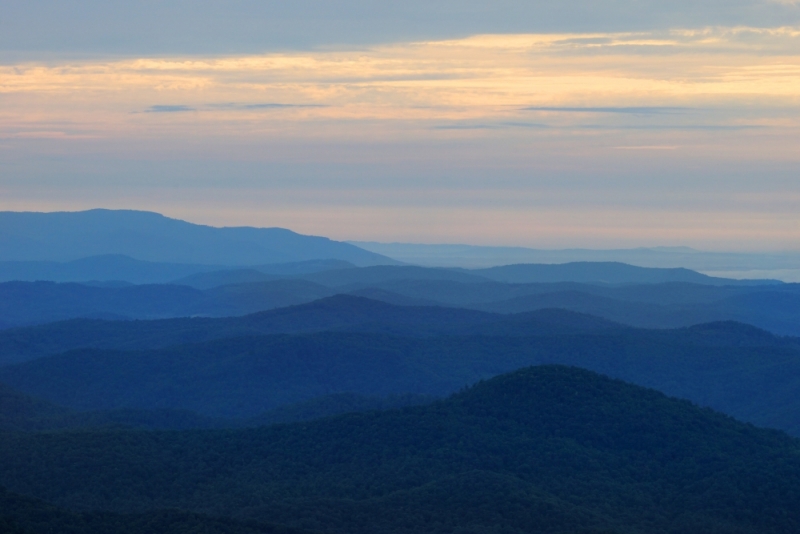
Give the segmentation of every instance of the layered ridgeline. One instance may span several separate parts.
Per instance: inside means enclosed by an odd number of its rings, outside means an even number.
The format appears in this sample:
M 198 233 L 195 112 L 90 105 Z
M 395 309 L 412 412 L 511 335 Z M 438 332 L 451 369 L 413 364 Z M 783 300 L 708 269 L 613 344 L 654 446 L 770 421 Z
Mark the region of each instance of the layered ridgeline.
M 166 217 L 152 212 L 99 209 L 81 212 L 36 213 L 32 212 L 0 212 L 0 261 L 35 261 L 68 262 L 99 255 L 123 255 L 143 261 L 180 264 L 225 265 L 257 265 L 325 259 L 343 260 L 358 265 L 394 264 L 398 262 L 347 243 L 334 241 L 327 238 L 301 235 L 285 229 L 240 227 L 219 228 L 194 224 Z
M 322 271 L 356 268 L 354 264 L 344 260 L 326 259 L 236 267 L 216 265 L 174 263 L 142 261 L 123 255 L 106 254 L 66 262 L 46 261 L 0 261 L 0 282 L 15 281 L 87 282 L 102 286 L 122 286 L 134 284 L 157 284 L 174 283 L 203 289 L 228 284 L 270 281 Z M 203 288 L 203 281 L 208 281 Z
M 794 394 L 800 386 L 800 339 L 779 337 L 740 323 L 717 323 L 676 330 L 639 330 L 558 309 L 506 316 L 461 309 L 396 306 L 351 296 L 339 296 L 309 304 L 238 318 L 122 322 L 74 321 L 0 333 L 0 352 L 8 365 L 0 369 L 0 382 L 20 391 L 76 410 L 166 410 L 195 412 L 206 418 L 247 419 L 286 406 L 342 393 L 372 398 L 408 395 L 444 396 L 476 381 L 532 364 L 557 363 L 579 366 L 660 390 L 724 412 L 746 421 L 799 434 L 800 399 Z
M 519 247 L 476 246 L 451 244 L 437 245 L 349 241 L 359 247 L 412 264 L 431 266 L 456 266 L 472 268 L 484 268 L 499 265 L 531 263 L 546 264 L 557 264 L 575 262 L 622 262 L 647 267 L 680 267 L 709 272 L 725 273 L 739 276 L 757 273 L 762 274 L 781 274 L 797 280 L 800 257 L 799 252 L 716 252 L 702 251 L 686 247 L 641 247 L 630 249 L 552 249 L 548 250 Z
M 217 228 L 188 223 L 148 212 L 93 210 L 73 213 L 0 213 L 0 281 L 12 281 L 0 285 L 0 329 L 74 318 L 141 319 L 198 316 L 235 316 L 307 302 L 341 293 L 358 295 L 397 304 L 453 306 L 503 313 L 521 312 L 555 307 L 599 316 L 610 320 L 641 327 L 668 328 L 722 320 L 742 321 L 784 335 L 800 335 L 800 291 L 797 286 L 766 281 L 742 281 L 711 277 L 683 268 L 646 268 L 611 262 L 581 262 L 549 265 L 522 264 L 471 270 L 397 266 L 395 260 L 343 243 L 319 237 L 304 236 L 279 228 Z M 49 284 L 44 282 L 83 282 L 79 284 Z
M 549 310 L 509 315 L 498 314 L 466 309 L 429 306 L 401 306 L 351 295 L 338 295 L 306 304 L 266 311 L 241 317 L 205 318 L 182 318 L 146 321 L 73 320 L 0 332 L 0 365 L 25 361 L 78 348 L 135 349 L 150 349 L 229 338 L 270 334 L 327 331 L 334 330 L 389 333 L 415 337 L 449 334 L 464 334 L 527 335 L 578 332 L 620 327 L 620 325 L 598 318 L 561 310 Z
M 23 280 L 77 281 L 110 280 L 137 283 L 163 283 L 203 273 L 245 268 L 268 275 L 303 274 L 307 267 L 292 268 L 290 264 L 301 262 L 334 262 L 327 268 L 401 264 L 390 257 L 351 244 L 320 237 L 302 235 L 280 228 L 229 227 L 219 228 L 168 218 L 156 213 L 140 211 L 96 209 L 82 212 L 37 213 L 31 212 L 0 212 L 0 281 Z M 686 269 L 642 269 L 602 260 L 596 263 L 572 263 L 570 259 L 555 259 L 547 257 L 538 263 L 557 264 L 567 263 L 567 268 L 551 265 L 498 267 L 473 271 L 485 279 L 518 283 L 525 282 L 652 283 L 673 281 L 715 284 L 714 279 Z M 643 262 L 638 256 L 631 262 L 652 267 L 652 262 Z M 535 259 L 512 261 L 506 263 L 537 263 Z
M 719 281 L 690 271 L 646 269 L 613 264 L 614 271 L 623 279 L 639 281 L 624 283 L 600 283 L 556 282 L 514 283 L 491 280 L 476 272 L 403 266 L 354 267 L 330 269 L 330 260 L 272 266 L 271 274 L 251 269 L 217 271 L 194 274 L 167 285 L 134 285 L 117 283 L 70 284 L 46 282 L 12 282 L 0 284 L 0 329 L 79 317 L 135 319 L 200 316 L 220 317 L 240 315 L 302 303 L 337 294 L 357 295 L 396 304 L 459 307 L 502 313 L 524 312 L 549 308 L 560 308 L 593 315 L 635 326 L 654 328 L 672 328 L 713 321 L 734 320 L 751 324 L 784 335 L 800 335 L 800 284 L 736 284 L 718 285 Z M 498 276 L 532 280 L 545 267 L 548 272 L 560 272 L 567 278 L 593 274 L 599 279 L 608 274 L 608 264 L 510 266 L 493 270 Z M 677 281 L 684 277 L 695 281 Z
M 13 491 L 73 510 L 92 510 L 110 514 L 159 514 L 158 510 L 175 509 L 217 517 L 267 522 L 324 533 L 414 532 L 602 533 L 784 533 L 800 531 L 800 442 L 773 431 L 762 430 L 652 391 L 572 368 L 549 366 L 525 369 L 481 383 L 446 400 L 428 406 L 337 417 L 316 422 L 245 430 L 168 432 L 0 433 L 0 484 Z M 4 507 L 2 514 L 20 526 L 33 525 L 32 515 Z

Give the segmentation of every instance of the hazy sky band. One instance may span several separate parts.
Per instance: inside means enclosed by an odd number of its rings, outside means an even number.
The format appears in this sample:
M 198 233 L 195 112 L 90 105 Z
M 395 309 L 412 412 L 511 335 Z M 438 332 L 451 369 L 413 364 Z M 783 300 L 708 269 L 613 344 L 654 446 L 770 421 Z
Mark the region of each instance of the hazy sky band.
M 17 62 L 0 67 L 0 162 L 3 209 L 110 206 L 150 207 L 203 222 L 276 225 L 349 239 L 503 242 L 531 246 L 690 245 L 712 248 L 796 248 L 800 230 L 793 214 L 799 211 L 796 177 L 800 82 L 800 32 L 796 27 L 754 28 L 734 27 L 602 33 L 478 35 L 461 39 L 223 57 L 184 56 L 50 62 Z M 479 231 L 464 224 L 471 212 L 481 223 Z M 645 222 L 644 213 L 660 215 Z
M 131 56 L 152 55 L 255 54 L 270 50 L 307 49 L 323 46 L 373 45 L 378 43 L 452 39 L 478 34 L 566 33 L 615 32 L 682 28 L 751 26 L 766 28 L 800 24 L 800 11 L 793 0 L 603 0 L 525 0 L 406 0 L 402 2 L 376 2 L 369 0 L 227 0 L 140 0 L 136 2 L 109 2 L 101 0 L 29 0 L 19 2 L 1 1 L 3 15 L 0 19 L 0 57 L 35 57 L 47 60 L 60 56 L 124 55 Z

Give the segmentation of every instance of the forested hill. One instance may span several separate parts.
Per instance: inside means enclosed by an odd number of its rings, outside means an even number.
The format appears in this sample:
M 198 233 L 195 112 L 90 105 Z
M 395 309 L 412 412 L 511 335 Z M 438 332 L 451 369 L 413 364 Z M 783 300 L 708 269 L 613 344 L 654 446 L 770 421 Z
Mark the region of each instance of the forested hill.
M 75 512 L 59 508 L 39 500 L 16 495 L 0 487 L 0 533 L 5 534 L 184 534 L 304 534 L 304 531 L 261 523 L 244 523 L 225 518 L 215 518 L 192 513 L 170 510 L 164 510 L 135 514 L 119 514 L 104 512 Z
M 151 350 L 78 349 L 0 368 L 0 382 L 29 395 L 77 410 L 90 411 L 127 410 L 172 410 L 195 412 L 205 417 L 249 419 L 265 412 L 335 394 L 381 397 L 406 394 L 444 396 L 476 381 L 530 365 L 553 363 L 579 366 L 685 398 L 752 423 L 800 435 L 800 400 L 795 393 L 800 385 L 800 338 L 780 338 L 750 326 L 734 323 L 718 323 L 677 330 L 640 330 L 599 326 L 581 317 L 570 327 L 570 314 L 554 313 L 564 323 L 506 318 L 508 322 L 470 323 L 448 322 L 450 311 L 472 313 L 466 310 L 443 310 L 442 323 L 435 323 L 437 308 L 425 308 L 429 322 L 417 321 L 406 325 L 412 333 L 422 327 L 441 330 L 439 335 L 402 335 L 402 324 L 378 321 L 381 305 L 393 312 L 397 308 L 375 302 L 374 323 L 357 323 L 348 331 L 230 337 Z M 154 332 L 153 336 L 174 339 L 175 332 Z M 33 341 L 51 343 L 55 340 L 42 334 Z M 64 335 L 72 334 L 65 322 Z
M 160 348 L 178 344 L 203 342 L 218 339 L 269 334 L 340 330 L 380 332 L 414 336 L 474 333 L 512 335 L 525 335 L 586 332 L 624 327 L 610 321 L 566 310 L 543 310 L 508 315 L 464 309 L 426 306 L 399 306 L 351 295 L 337 295 L 309 303 L 237 317 L 211 318 L 184 318 L 143 321 L 74 320 L 10 330 L 0 332 L 0 365 L 24 361 L 77 348 L 97 348 L 131 350 Z
M 98 509 L 122 514 L 174 507 L 198 513 L 265 521 L 332 534 L 469 532 L 542 533 L 609 532 L 632 534 L 702 533 L 783 534 L 800 530 L 800 442 L 778 432 L 762 430 L 652 391 L 573 368 L 548 366 L 524 369 L 479 384 L 446 400 L 429 406 L 336 417 L 315 422 L 236 431 L 142 432 L 105 432 L 46 434 L 0 434 L 0 483 L 14 491 L 74 509 Z

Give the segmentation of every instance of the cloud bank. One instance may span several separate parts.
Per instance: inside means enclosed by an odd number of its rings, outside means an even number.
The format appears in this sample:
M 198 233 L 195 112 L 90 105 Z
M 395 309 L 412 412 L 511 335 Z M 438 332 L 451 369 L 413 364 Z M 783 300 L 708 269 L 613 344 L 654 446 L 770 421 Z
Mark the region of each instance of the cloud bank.
M 800 125 L 800 28 L 789 26 L 765 28 L 737 26 L 637 31 L 501 34 L 257 54 L 147 56 L 14 62 L 0 66 L 0 136 L 3 209 L 110 207 L 144 207 L 212 223 L 275 225 L 348 239 L 482 242 L 544 246 L 611 246 L 688 244 L 702 248 L 794 248 L 800 240 L 800 198 L 796 186 Z

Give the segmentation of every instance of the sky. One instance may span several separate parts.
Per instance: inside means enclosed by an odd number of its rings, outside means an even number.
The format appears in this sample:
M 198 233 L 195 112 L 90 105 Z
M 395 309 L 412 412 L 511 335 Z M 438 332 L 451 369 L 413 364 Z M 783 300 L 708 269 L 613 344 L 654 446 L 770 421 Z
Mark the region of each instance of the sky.
M 708 250 L 757 251 L 800 250 L 800 8 L 796 2 L 756 0 L 658 2 L 645 0 L 498 1 L 230 1 L 149 0 L 134 2 L 0 0 L 0 209 L 44 211 L 87 209 L 97 207 L 145 209 L 204 224 L 271 226 L 347 240 L 527 246 L 535 248 L 685 246 Z

